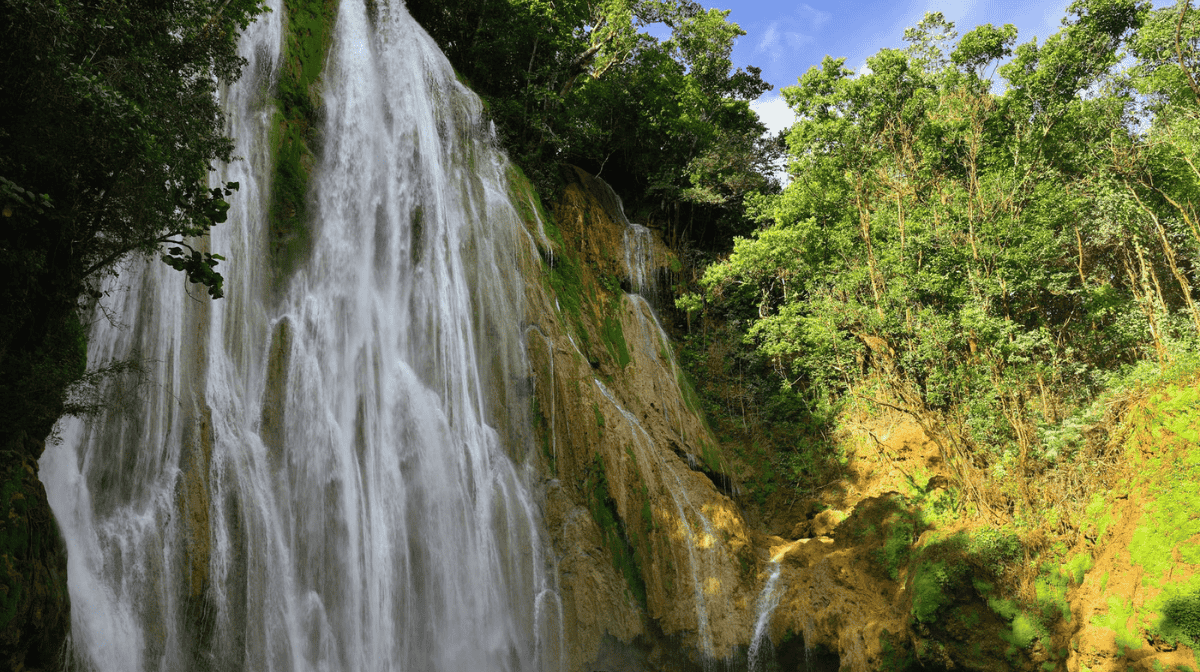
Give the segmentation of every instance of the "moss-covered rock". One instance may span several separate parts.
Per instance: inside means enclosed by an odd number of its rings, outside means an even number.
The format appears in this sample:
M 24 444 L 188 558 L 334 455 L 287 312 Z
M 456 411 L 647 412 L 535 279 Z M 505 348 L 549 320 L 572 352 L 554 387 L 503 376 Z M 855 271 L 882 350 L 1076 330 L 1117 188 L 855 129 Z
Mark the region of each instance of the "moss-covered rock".
M 85 329 L 72 309 L 50 319 L 40 342 L 9 349 L 0 360 L 0 418 L 5 434 L 0 440 L 0 669 L 27 670 L 55 669 L 69 628 L 69 604 L 66 548 L 37 473 L 37 461 L 45 448 L 45 437 L 50 435 L 55 422 L 67 406 L 69 386 L 85 373 L 87 345 Z
M 278 283 L 286 278 L 307 258 L 311 243 L 311 223 L 309 219 L 309 183 L 319 149 L 319 132 L 321 101 L 320 79 L 332 39 L 332 30 L 337 11 L 337 2 L 333 0 L 288 0 L 285 4 L 285 39 L 282 62 L 274 92 L 278 108 L 270 139 L 273 156 L 273 171 L 271 180 L 269 241 L 273 276 Z
M 65 543 L 51 511 L 44 487 L 38 479 L 36 461 L 31 455 L 41 453 L 42 443 L 23 436 L 8 442 L 8 447 L 20 447 L 22 454 L 15 459 L 4 459 L 0 468 L 0 668 L 33 671 L 57 669 L 57 659 L 68 631 L 70 602 L 67 586 L 67 559 Z
M 1074 558 L 1063 567 L 1079 587 L 1071 592 L 1071 607 L 1077 618 L 1073 623 L 1079 664 L 1095 672 L 1123 670 L 1200 669 L 1200 551 L 1200 372 L 1183 370 L 1149 385 L 1124 415 L 1121 447 L 1125 464 L 1124 478 L 1110 492 L 1097 495 L 1087 510 L 1087 529 L 1095 535 L 1086 545 L 1086 559 Z

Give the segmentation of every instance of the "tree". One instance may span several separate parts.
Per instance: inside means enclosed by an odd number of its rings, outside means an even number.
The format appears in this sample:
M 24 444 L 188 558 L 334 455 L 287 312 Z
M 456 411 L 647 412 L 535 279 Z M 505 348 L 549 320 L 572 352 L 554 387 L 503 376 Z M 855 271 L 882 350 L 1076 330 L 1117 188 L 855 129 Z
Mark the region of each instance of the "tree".
M 1187 2 L 1157 11 L 1141 0 L 1081 0 L 1072 4 L 1057 35 L 1017 46 L 1013 27 L 980 26 L 957 40 L 953 24 L 934 14 L 906 33 L 907 51 L 884 49 L 867 60 L 868 71 L 856 77 L 840 59 L 827 58 L 782 93 L 799 119 L 788 135 L 791 184 L 780 196 L 757 199 L 754 210 L 766 227 L 735 243 L 732 256 L 707 268 L 703 281 L 709 308 L 747 323 L 743 336 L 771 361 L 786 389 L 820 407 L 860 394 L 910 413 L 938 442 L 968 495 L 982 510 L 1019 511 L 1033 506 L 1038 474 L 1063 456 L 1041 439 L 1088 403 L 1113 370 L 1146 357 L 1165 360 L 1200 339 L 1200 232 L 1194 204 L 1199 198 L 1200 97 L 1189 82 L 1200 28 Z M 971 492 L 971 470 L 992 469 L 1012 476 L 1002 496 Z M 990 82 L 992 70 L 1006 81 L 1003 94 Z M 1130 72 L 1117 68 L 1131 46 Z
M 554 189 L 559 164 L 570 162 L 602 175 L 621 193 L 629 210 L 642 221 L 662 225 L 677 242 L 689 237 L 713 245 L 726 244 L 733 232 L 745 232 L 742 204 L 751 192 L 775 190 L 770 167 L 782 144 L 761 137 L 766 130 L 748 104 L 770 88 L 757 68 L 734 69 L 730 57 L 734 41 L 745 32 L 728 20 L 729 11 L 707 10 L 691 0 L 571 0 L 551 3 L 538 0 L 488 0 L 487 4 L 411 1 L 408 8 L 443 48 L 456 68 L 486 100 L 506 148 L 529 176 L 546 189 Z M 651 23 L 667 24 L 673 35 L 663 42 L 641 31 Z
M 81 299 L 98 295 L 100 277 L 116 272 L 116 262 L 130 254 L 156 254 L 219 298 L 222 278 L 214 269 L 221 258 L 203 249 L 202 235 L 224 218 L 235 183 L 212 188 L 207 181 L 213 163 L 232 159 L 215 93 L 218 81 L 235 80 L 243 64 L 235 49 L 238 32 L 263 10 L 258 0 L 179 0 L 168 4 L 146 0 L 0 0 L 0 96 L 6 101 L 0 108 L 0 427 L 0 473 L 6 481 L 0 559 L 7 570 L 0 584 L 6 604 L 0 615 L 0 659 L 16 668 L 52 666 L 70 626 L 65 551 L 43 488 L 35 477 L 38 460 L 53 426 L 66 407 L 69 385 L 130 368 L 119 363 L 87 373 L 87 328 L 80 318 Z
M 217 298 L 222 295 L 222 279 L 215 269 L 220 259 L 196 242 L 213 225 L 223 221 L 235 183 L 210 188 L 207 175 L 217 161 L 230 161 L 232 148 L 215 94 L 218 82 L 235 80 L 244 64 L 235 51 L 238 33 L 264 9 L 258 0 L 187 0 L 166 4 L 151 1 L 3 0 L 0 41 L 5 67 L 0 73 L 0 90 L 7 103 L 0 108 L 0 192 L 4 221 L 0 236 L 0 379 L 3 383 L 2 420 L 9 427 L 35 425 L 43 437 L 56 416 L 65 383 L 79 373 L 81 333 L 74 311 L 81 296 L 96 292 L 100 276 L 115 272 L 116 262 L 132 253 L 157 254 Z

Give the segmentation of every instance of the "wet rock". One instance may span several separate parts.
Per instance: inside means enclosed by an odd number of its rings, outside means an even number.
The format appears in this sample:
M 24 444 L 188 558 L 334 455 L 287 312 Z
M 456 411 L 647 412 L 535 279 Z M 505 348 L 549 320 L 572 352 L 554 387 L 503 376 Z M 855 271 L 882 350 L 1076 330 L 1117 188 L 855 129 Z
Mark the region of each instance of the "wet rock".
M 37 461 L 28 456 L 30 450 L 4 453 L 0 470 L 0 668 L 30 672 L 59 669 L 58 660 L 68 633 L 70 620 L 70 602 L 67 586 L 67 559 L 65 543 L 52 514 L 44 488 L 37 475 Z

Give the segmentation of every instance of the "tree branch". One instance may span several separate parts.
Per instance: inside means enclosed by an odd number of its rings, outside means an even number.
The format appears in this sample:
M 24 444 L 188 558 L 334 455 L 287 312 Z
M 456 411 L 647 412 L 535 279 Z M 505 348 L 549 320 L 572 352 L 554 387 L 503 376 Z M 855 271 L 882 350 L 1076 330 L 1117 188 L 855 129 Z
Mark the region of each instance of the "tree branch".
M 1175 31 L 1175 41 L 1176 53 L 1179 64 L 1186 77 L 1188 84 L 1196 98 L 1198 104 L 1200 104 L 1200 89 L 1190 70 L 1185 64 L 1182 51 L 1180 38 L 1185 15 L 1190 8 L 1190 0 L 1185 0 L 1181 5 L 1180 12 Z

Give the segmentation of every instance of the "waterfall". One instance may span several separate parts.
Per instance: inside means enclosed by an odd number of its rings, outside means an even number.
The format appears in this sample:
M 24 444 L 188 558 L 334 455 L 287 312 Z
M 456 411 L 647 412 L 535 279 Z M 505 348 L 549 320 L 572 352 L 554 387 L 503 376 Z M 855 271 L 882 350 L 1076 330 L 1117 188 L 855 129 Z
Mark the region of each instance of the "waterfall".
M 747 654 L 749 672 L 757 672 L 767 668 L 767 663 L 763 657 L 763 643 L 770 644 L 768 629 L 773 612 L 778 606 L 781 596 L 777 586 L 781 572 L 780 556 L 772 559 L 768 567 L 768 578 L 756 604 L 756 615 L 754 628 Z
M 686 550 L 697 622 L 696 629 L 700 652 L 707 669 L 715 659 L 712 632 L 709 624 L 707 600 L 705 596 L 705 583 L 711 577 L 719 547 L 718 537 L 709 520 L 690 500 L 678 474 L 662 457 L 650 435 L 633 414 L 621 406 L 610 390 L 598 379 L 592 379 L 597 388 L 626 422 L 630 431 L 633 449 L 639 464 L 645 465 L 644 476 L 657 479 L 656 490 L 668 492 L 675 507 Z M 702 530 L 697 532 L 689 518 L 699 520 Z
M 242 79 L 222 93 L 241 160 L 219 168 L 213 179 L 241 182 L 229 222 L 213 229 L 211 249 L 225 256 L 226 299 L 211 302 L 158 261 L 129 263 L 96 314 L 88 351 L 91 364 L 134 359 L 145 372 L 112 379 L 103 416 L 60 423 L 61 443 L 45 451 L 40 471 L 68 546 L 72 623 L 69 662 L 75 670 L 295 670 L 546 671 L 564 668 L 562 615 L 530 465 L 528 366 L 521 339 L 520 219 L 508 200 L 504 156 L 497 152 L 478 100 L 457 82 L 447 61 L 399 3 L 380 3 L 372 20 L 361 0 L 341 2 L 324 77 L 322 147 L 311 181 L 312 250 L 286 281 L 270 278 L 267 209 L 273 105 L 265 94 L 280 63 L 283 9 L 277 1 L 243 36 L 240 53 L 250 62 Z
M 658 302 L 657 272 L 654 245 L 654 233 L 643 225 L 626 222 L 627 226 L 623 234 L 623 243 L 626 271 L 633 292 L 643 296 L 653 303 Z
M 660 298 L 658 275 L 664 260 L 658 258 L 656 254 L 655 235 L 652 230 L 645 226 L 631 222 L 626 216 L 622 199 L 609 184 L 596 175 L 593 180 L 598 185 L 601 202 L 605 203 L 608 211 L 614 214 L 618 222 L 623 225 L 622 242 L 625 271 L 625 278 L 628 284 L 630 293 L 642 296 L 652 304 L 658 305 Z

